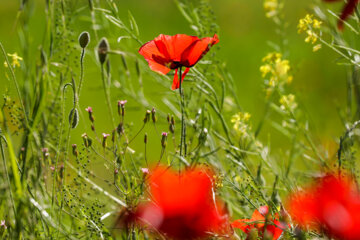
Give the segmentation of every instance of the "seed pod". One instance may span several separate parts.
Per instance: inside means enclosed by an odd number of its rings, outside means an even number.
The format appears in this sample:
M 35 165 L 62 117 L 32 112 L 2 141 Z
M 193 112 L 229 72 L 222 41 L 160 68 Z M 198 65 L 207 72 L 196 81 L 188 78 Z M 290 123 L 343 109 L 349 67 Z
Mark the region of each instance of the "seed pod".
M 79 117 L 78 110 L 75 108 L 74 108 L 70 111 L 69 118 L 69 123 L 73 129 L 77 127 L 79 121 Z
M 109 50 L 109 45 L 108 41 L 105 37 L 103 38 L 102 38 L 98 46 L 98 57 L 101 64 L 104 64 L 107 58 L 107 53 Z
M 82 136 L 85 147 L 91 147 L 92 143 L 91 137 L 90 139 L 86 133 L 85 132 Z
M 79 35 L 79 39 L 78 40 L 81 47 L 82 48 L 84 48 L 82 49 L 86 48 L 90 41 L 90 36 L 88 32 L 85 31 L 83 32 Z

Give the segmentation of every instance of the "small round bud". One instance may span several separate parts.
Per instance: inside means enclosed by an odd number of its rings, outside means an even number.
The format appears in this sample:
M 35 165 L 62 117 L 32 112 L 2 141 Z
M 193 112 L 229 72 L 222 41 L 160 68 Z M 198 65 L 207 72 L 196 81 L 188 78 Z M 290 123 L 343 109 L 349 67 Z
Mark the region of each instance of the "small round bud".
M 69 123 L 73 129 L 77 127 L 79 120 L 79 114 L 77 109 L 75 108 L 74 108 L 70 111 L 69 118 Z
M 107 58 L 107 53 L 109 50 L 109 44 L 106 38 L 102 38 L 98 46 L 98 57 L 101 64 L 104 64 Z
M 81 33 L 78 40 L 79 40 L 79 45 L 80 43 L 81 48 L 84 48 L 82 49 L 86 48 L 90 41 L 90 36 L 88 32 L 85 31 Z

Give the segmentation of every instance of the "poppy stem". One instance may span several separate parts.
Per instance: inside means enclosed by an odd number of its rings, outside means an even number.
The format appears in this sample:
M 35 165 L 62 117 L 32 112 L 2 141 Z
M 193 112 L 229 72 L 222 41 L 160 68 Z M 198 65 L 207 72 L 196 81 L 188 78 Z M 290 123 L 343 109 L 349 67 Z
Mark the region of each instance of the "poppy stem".
M 180 154 L 181 158 L 184 154 L 186 157 L 186 132 L 185 115 L 184 110 L 185 106 L 184 101 L 184 95 L 182 87 L 182 67 L 180 67 L 179 70 L 179 77 L 180 75 L 179 84 L 180 101 L 181 109 L 181 133 L 180 150 Z M 183 151 L 184 149 L 184 153 L 183 155 Z

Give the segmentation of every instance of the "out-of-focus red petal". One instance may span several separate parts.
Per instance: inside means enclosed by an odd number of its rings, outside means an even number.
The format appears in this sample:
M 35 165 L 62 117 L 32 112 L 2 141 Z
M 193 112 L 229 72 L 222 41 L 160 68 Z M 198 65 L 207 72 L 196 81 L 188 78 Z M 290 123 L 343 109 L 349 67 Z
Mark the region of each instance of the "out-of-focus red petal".
M 348 0 L 348 1 L 342 12 L 342 14 L 340 16 L 340 20 L 338 22 L 338 27 L 339 29 L 343 29 L 344 21 L 354 12 L 356 7 L 359 2 L 359 0 Z
M 172 90 L 175 90 L 179 88 L 180 84 L 178 75 L 177 71 L 178 73 L 178 69 L 175 69 L 174 77 L 172 86 Z M 190 68 L 186 68 L 184 72 L 182 74 L 182 83 L 187 73 L 189 72 Z
M 181 63 L 183 66 L 190 67 L 194 66 L 209 50 L 210 48 L 211 47 L 219 42 L 218 36 L 215 33 L 214 37 L 209 37 L 203 38 L 193 42 L 182 54 L 181 59 Z
M 246 232 L 248 227 L 249 227 L 249 221 L 251 220 L 247 219 L 238 219 L 231 223 L 231 226 L 234 228 L 240 229 L 241 230 L 245 232 Z

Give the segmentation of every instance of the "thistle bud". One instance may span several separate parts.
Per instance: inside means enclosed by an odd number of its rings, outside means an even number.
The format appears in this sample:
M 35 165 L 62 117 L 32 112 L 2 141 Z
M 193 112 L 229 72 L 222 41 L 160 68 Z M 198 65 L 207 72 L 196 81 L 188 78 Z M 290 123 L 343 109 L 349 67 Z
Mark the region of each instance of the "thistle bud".
M 107 58 L 107 53 L 109 50 L 109 44 L 106 38 L 104 36 L 104 39 L 103 37 L 98 45 L 98 56 L 99 60 L 102 65 L 104 64 Z
M 111 135 L 109 134 L 104 133 L 102 134 L 103 138 L 102 143 L 103 148 L 106 148 L 107 146 L 107 138 Z
M 144 143 L 147 144 L 148 140 L 148 136 L 146 132 L 144 136 Z
M 78 153 L 77 146 L 76 144 L 72 144 L 72 154 L 76 157 L 78 157 Z
M 144 121 L 144 125 L 145 124 L 150 121 L 150 117 L 151 113 L 150 110 L 147 110 L 143 121 Z
M 81 47 L 82 48 L 84 48 L 82 49 L 86 48 L 90 41 L 90 36 L 88 32 L 85 31 L 83 32 L 79 35 L 79 43 Z
M 86 148 L 91 147 L 92 143 L 91 137 L 90 139 L 86 133 L 85 132 L 82 136 L 84 144 Z
M 153 106 L 151 113 L 151 115 L 153 123 L 156 123 L 157 118 L 156 117 L 156 111 L 154 107 Z
M 162 134 L 161 143 L 162 147 L 165 148 L 167 144 L 167 139 L 168 133 L 167 132 L 163 132 Z

